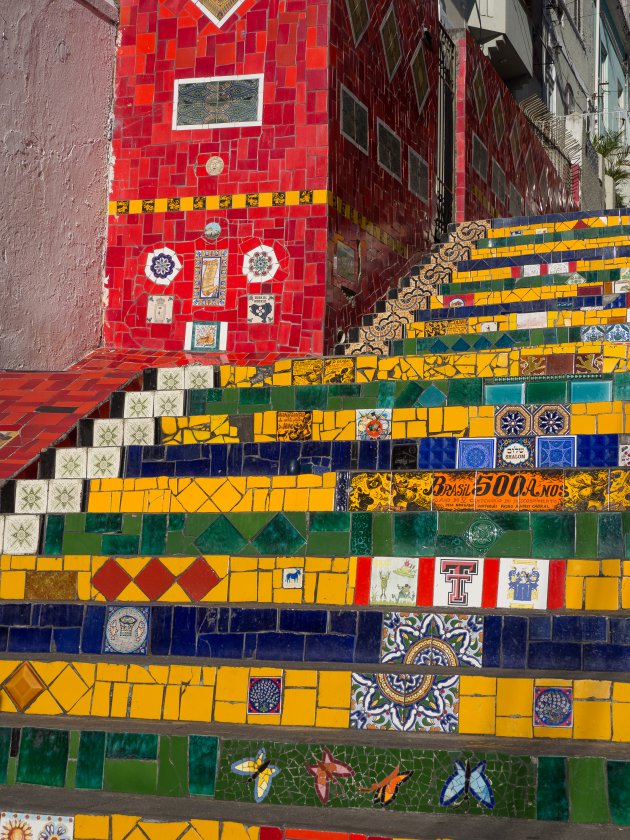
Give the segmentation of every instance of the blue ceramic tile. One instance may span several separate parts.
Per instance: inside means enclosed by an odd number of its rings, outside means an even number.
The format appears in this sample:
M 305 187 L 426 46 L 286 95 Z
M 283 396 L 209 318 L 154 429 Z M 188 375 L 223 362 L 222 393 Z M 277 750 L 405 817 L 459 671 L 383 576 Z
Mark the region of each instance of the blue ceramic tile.
M 84 621 L 82 639 L 82 653 L 100 653 L 102 649 L 105 620 L 106 608 L 102 606 L 91 605 L 87 607 Z
M 574 436 L 566 436 L 548 437 L 540 436 L 536 438 L 536 466 L 543 468 L 555 468 L 574 467 L 576 463 L 576 441 Z
M 626 645 L 618 645 L 593 644 L 584 646 L 584 671 L 623 672 L 630 671 L 630 646 Z
M 173 608 L 164 606 L 151 607 L 150 636 L 149 650 L 154 655 L 169 655 L 170 649 L 172 630 Z
M 187 656 L 195 656 L 196 648 L 196 620 L 195 609 L 191 607 L 175 606 L 173 612 L 173 622 L 174 628 L 171 641 L 171 653 L 174 655 Z
M 463 438 L 458 441 L 457 460 L 457 469 L 464 469 L 473 470 L 480 469 L 493 469 L 495 464 L 495 450 L 496 442 L 494 437 L 489 438 Z
M 374 662 L 378 661 L 380 650 L 382 626 L 382 615 L 377 612 L 360 612 L 359 617 L 356 647 L 356 662 Z
M 277 610 L 273 608 L 265 609 L 246 609 L 234 608 L 231 611 L 230 630 L 236 633 L 269 631 L 277 630 Z
M 354 635 L 356 633 L 358 616 L 357 612 L 351 611 L 331 611 L 329 615 L 329 628 L 331 633 L 337 633 Z
M 0 624 L 5 625 L 25 625 L 31 623 L 31 605 L 18 603 L 12 604 L 0 604 Z
M 527 639 L 528 623 L 526 618 L 514 616 L 505 616 L 503 620 L 503 627 L 501 644 L 502 654 L 502 666 L 509 668 L 522 668 L 526 667 L 527 653 Z
M 55 652 L 60 653 L 76 654 L 81 652 L 81 628 L 75 628 L 68 627 L 64 628 L 55 628 L 53 631 L 53 637 Z
M 486 615 L 483 619 L 483 637 L 482 660 L 482 667 L 487 668 L 496 668 L 501 667 L 501 659 L 500 655 L 502 628 L 502 616 Z
M 291 633 L 266 633 L 260 635 L 258 639 L 257 654 L 258 659 L 297 661 L 303 661 L 304 657 L 304 652 L 305 636 L 301 634 Z
M 581 670 L 582 646 L 578 644 L 545 642 L 533 642 L 529 644 L 527 668 L 535 669 Z
M 232 633 L 209 633 L 197 637 L 196 654 L 198 656 L 213 658 L 218 658 L 241 659 L 243 655 L 244 640 L 245 638 L 244 634 Z
M 630 645 L 630 619 L 626 618 L 611 618 L 610 619 L 611 641 L 616 644 L 625 644 Z
M 218 628 L 220 610 L 213 607 L 196 607 L 196 631 L 198 634 L 215 632 Z M 230 629 L 235 632 L 242 632 L 241 628 L 231 626 Z M 242 613 L 241 610 L 235 609 L 233 615 Z M 177 627 L 174 631 L 177 632 Z
M 280 613 L 280 629 L 283 631 L 313 633 L 325 633 L 327 622 L 327 612 L 323 610 L 307 610 L 283 609 Z
M 529 620 L 529 636 L 530 640 L 541 641 L 551 640 L 552 636 L 552 620 L 551 616 L 532 616 Z
M 305 653 L 304 661 L 321 662 L 353 662 L 354 658 L 354 652 L 355 640 L 354 636 L 344 636 L 340 635 L 336 636 L 320 634 L 306 636 Z
M 8 652 L 32 652 L 45 653 L 50 652 L 50 648 L 52 636 L 52 628 L 23 627 L 12 627 L 9 632 L 8 643 Z

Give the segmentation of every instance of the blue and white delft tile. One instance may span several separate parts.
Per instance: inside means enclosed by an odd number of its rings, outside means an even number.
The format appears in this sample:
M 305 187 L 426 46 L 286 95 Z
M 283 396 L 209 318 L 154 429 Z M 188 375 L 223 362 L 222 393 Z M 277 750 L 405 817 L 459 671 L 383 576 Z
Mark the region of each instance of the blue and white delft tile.
M 535 465 L 535 437 L 507 437 L 497 439 L 496 467 L 502 469 L 522 469 L 533 468 Z
M 381 662 L 385 664 L 394 662 L 427 667 L 455 667 L 460 666 L 481 667 L 483 644 L 483 617 L 476 615 L 440 614 L 424 614 L 400 612 L 388 612 L 384 616 L 381 650 Z
M 402 731 L 455 733 L 458 729 L 459 690 L 459 676 L 420 674 L 370 674 L 352 673 L 350 727 L 356 729 L 373 729 Z
M 494 437 L 490 438 L 463 438 L 458 441 L 457 458 L 457 469 L 493 469 L 495 464 L 495 454 L 496 442 Z
M 557 468 L 574 467 L 576 464 L 576 437 L 572 436 L 548 437 L 540 436 L 536 438 L 536 466 L 542 468 Z

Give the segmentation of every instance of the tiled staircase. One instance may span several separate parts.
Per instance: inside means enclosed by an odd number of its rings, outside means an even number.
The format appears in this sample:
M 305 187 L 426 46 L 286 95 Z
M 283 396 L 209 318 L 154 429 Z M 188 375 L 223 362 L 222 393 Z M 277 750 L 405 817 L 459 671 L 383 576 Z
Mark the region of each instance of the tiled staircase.
M 217 837 L 219 829 L 192 819 L 200 801 L 220 815 L 222 839 L 303 840 L 321 825 L 311 808 L 329 804 L 337 809 L 327 824 L 332 836 L 433 837 L 483 831 L 482 814 L 512 819 L 503 825 L 518 836 L 567 836 L 580 825 L 596 824 L 601 837 L 630 822 L 630 619 L 630 412 L 629 318 L 630 216 L 619 212 L 466 223 L 400 284 L 330 358 L 289 360 L 262 366 L 149 367 L 40 456 L 36 465 L 0 489 L 0 713 L 0 772 L 6 785 L 65 787 L 70 809 L 90 789 L 96 813 L 109 812 L 100 792 L 117 793 L 120 807 L 145 816 L 125 825 L 133 838 Z M 93 838 L 95 818 L 84 814 L 75 823 L 78 840 Z M 39 731 L 28 724 L 30 715 L 40 726 L 47 717 L 67 718 Z M 152 797 L 170 797 L 156 818 Z M 178 833 L 159 817 L 179 818 Z

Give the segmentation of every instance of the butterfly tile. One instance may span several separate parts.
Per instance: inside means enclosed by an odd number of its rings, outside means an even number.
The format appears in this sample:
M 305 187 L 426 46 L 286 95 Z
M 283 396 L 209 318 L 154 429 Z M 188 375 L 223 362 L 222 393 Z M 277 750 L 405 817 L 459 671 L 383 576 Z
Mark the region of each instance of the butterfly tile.
M 123 445 L 123 419 L 97 419 L 93 421 L 93 447 L 119 447 Z
M 14 512 L 18 514 L 38 514 L 45 513 L 47 509 L 48 497 L 48 481 L 42 480 L 20 480 L 15 482 L 15 503 Z
M 155 442 L 155 420 L 151 417 L 138 419 L 124 419 L 124 434 L 123 441 L 125 446 L 152 446 Z
M 167 416 L 182 416 L 184 409 L 184 390 L 163 390 L 155 392 L 154 399 L 154 416 L 158 417 Z
M 207 365 L 192 365 L 184 368 L 184 385 L 185 389 L 190 389 L 194 390 L 207 389 L 214 387 L 214 367 Z
M 3 550 L 5 554 L 13 554 L 24 555 L 37 554 L 39 544 L 41 519 L 38 515 L 6 515 L 4 526 L 4 546 Z
M 81 479 L 87 477 L 87 449 L 83 448 L 64 448 L 55 450 L 55 478 L 62 479 Z
M 147 391 L 142 391 L 138 392 L 125 392 L 124 417 L 132 419 L 153 417 L 153 409 L 154 393 Z
M 121 447 L 95 447 L 87 450 L 87 462 L 86 466 L 87 474 L 87 478 L 91 479 L 104 478 L 115 478 L 119 477 L 121 456 Z
M 83 481 L 80 479 L 54 479 L 49 482 L 48 501 L 48 512 L 53 513 L 80 513 L 83 493 Z
M 169 391 L 183 389 L 186 387 L 185 382 L 185 368 L 177 367 L 179 368 L 157 368 L 157 391 Z

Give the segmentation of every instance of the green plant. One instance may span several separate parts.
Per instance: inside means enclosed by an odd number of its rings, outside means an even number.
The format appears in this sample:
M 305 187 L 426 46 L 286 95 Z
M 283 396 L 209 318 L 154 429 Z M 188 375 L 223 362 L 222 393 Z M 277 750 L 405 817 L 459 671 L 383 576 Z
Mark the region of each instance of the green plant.
M 618 208 L 624 204 L 624 199 L 620 192 L 620 188 L 630 180 L 630 146 L 625 143 L 625 131 L 621 129 L 617 131 L 606 129 L 603 133 L 592 138 L 592 144 L 595 150 L 605 159 L 605 173 L 613 179 L 615 204 Z

